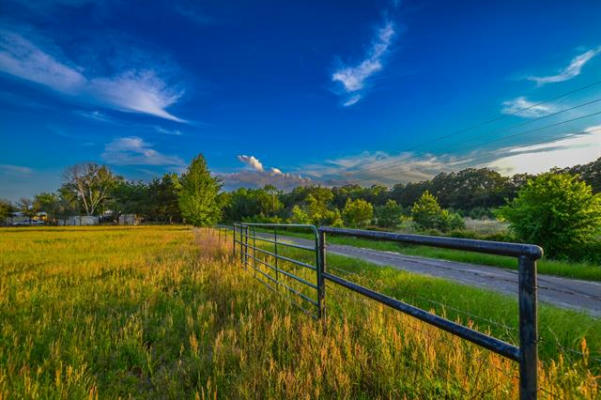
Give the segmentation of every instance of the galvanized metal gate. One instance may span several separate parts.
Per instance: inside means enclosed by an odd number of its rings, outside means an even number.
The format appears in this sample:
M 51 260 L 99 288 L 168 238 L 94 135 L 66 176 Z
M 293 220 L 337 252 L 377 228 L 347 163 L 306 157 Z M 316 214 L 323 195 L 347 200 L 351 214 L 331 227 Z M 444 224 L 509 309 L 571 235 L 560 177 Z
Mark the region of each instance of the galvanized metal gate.
M 536 287 L 536 260 L 542 257 L 542 249 L 536 245 L 417 235 L 327 227 L 318 228 L 312 225 L 282 224 L 236 223 L 233 227 L 234 253 L 238 253 L 243 264 L 259 273 L 263 282 L 274 290 L 272 283 L 282 287 L 312 307 L 308 309 L 302 304 L 293 301 L 294 305 L 316 318 L 325 318 L 325 280 L 331 282 L 421 320 L 519 363 L 520 381 L 520 399 L 525 400 L 536 399 L 538 391 L 537 380 L 538 354 L 537 300 Z M 519 307 L 519 347 L 485 334 L 404 302 L 375 291 L 328 272 L 326 262 L 326 234 L 331 234 L 400 242 L 412 244 L 516 257 L 519 265 L 518 299 Z M 287 230 L 304 230 L 312 233 L 314 246 L 305 246 L 281 240 L 281 233 Z M 308 252 L 314 252 L 315 265 L 280 254 L 278 250 L 279 246 L 295 248 Z M 281 267 L 282 262 L 302 267 L 312 271 L 310 280 Z M 286 279 L 291 280 L 304 286 L 312 295 L 293 287 Z M 256 245 L 257 240 L 273 245 L 273 252 Z M 267 263 L 266 257 L 274 260 L 274 265 Z M 257 252 L 264 256 L 258 257 Z M 270 273 L 262 267 L 268 268 Z
M 320 318 L 323 310 L 323 296 L 320 296 L 320 269 L 321 261 L 319 257 L 319 235 L 316 227 L 312 225 L 296 224 L 242 223 L 244 224 L 234 224 L 233 235 L 234 239 L 234 253 L 239 248 L 240 259 L 246 267 L 250 267 L 259 275 L 255 276 L 270 288 L 276 290 L 278 286 L 283 288 L 292 296 L 290 303 L 315 318 Z M 299 232 L 310 233 L 313 237 L 314 246 L 305 246 L 282 240 L 280 234 L 292 230 Z M 305 252 L 313 256 L 313 263 L 302 261 L 283 255 L 282 248 L 290 248 Z M 307 273 L 298 273 L 290 266 L 296 266 L 311 272 Z M 269 246 L 269 250 L 264 247 Z

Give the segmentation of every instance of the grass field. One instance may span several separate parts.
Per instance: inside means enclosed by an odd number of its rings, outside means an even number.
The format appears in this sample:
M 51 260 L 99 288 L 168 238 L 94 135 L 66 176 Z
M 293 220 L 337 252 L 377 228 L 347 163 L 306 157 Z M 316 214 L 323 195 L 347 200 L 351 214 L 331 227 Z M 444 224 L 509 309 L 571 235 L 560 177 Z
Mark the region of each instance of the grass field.
M 407 255 L 427 257 L 474 264 L 494 266 L 517 270 L 517 258 L 447 249 L 405 244 L 387 241 L 378 241 L 355 237 L 330 235 L 327 239 L 328 243 L 353 246 L 386 251 L 392 251 Z M 544 258 L 537 262 L 538 273 L 594 281 L 601 281 L 601 266 L 592 264 L 548 259 Z M 311 236 L 303 233 L 295 232 L 286 232 L 286 235 L 305 238 L 311 238 Z
M 0 399 L 19 398 L 338 398 L 407 398 L 411 399 L 466 398 L 508 399 L 517 397 L 516 364 L 400 314 L 328 287 L 328 318 L 323 325 L 292 308 L 282 295 L 268 290 L 256 280 L 251 269 L 246 270 L 231 258 L 230 239 L 220 242 L 216 235 L 175 226 L 124 228 L 68 228 L 0 229 Z M 547 391 L 559 398 L 597 399 L 600 394 L 599 377 L 587 356 L 567 359 L 549 356 L 540 366 L 541 399 L 547 397 Z M 361 264 L 352 272 L 364 279 L 378 278 L 361 271 Z M 414 290 L 419 294 L 427 282 L 415 282 Z M 589 347 L 580 339 L 580 349 L 587 353 Z M 430 289 L 433 293 L 441 288 L 433 284 Z

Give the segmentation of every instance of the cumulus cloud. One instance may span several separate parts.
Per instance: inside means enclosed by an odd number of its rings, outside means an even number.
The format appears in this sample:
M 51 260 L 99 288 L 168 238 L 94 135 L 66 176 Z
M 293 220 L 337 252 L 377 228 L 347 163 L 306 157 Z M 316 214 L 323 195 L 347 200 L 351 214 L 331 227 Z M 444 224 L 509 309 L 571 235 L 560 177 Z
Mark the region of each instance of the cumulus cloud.
M 580 75 L 582 69 L 584 65 L 601 52 L 601 47 L 589 50 L 573 58 L 568 66 L 561 70 L 555 75 L 540 77 L 534 76 L 528 77 L 528 80 L 534 81 L 540 86 L 549 83 L 554 83 L 568 80 Z
M 76 65 L 60 55 L 60 51 L 44 49 L 17 33 L 0 30 L 0 72 L 41 85 L 80 102 L 89 103 L 126 112 L 141 113 L 179 122 L 187 122 L 167 111 L 168 107 L 176 103 L 184 93 L 180 90 L 171 87 L 152 69 L 127 69 L 111 76 L 87 76 L 83 67 Z
M 514 115 L 526 118 L 534 118 L 548 115 L 556 111 L 556 107 L 549 104 L 542 104 L 531 102 L 522 96 L 511 100 L 503 102 L 503 107 L 501 111 L 504 114 Z
M 239 161 L 243 162 L 245 164 L 256 171 L 263 172 L 264 170 L 262 163 L 256 158 L 253 156 L 242 155 L 238 155 L 237 157 Z
M 378 30 L 376 37 L 373 41 L 366 58 L 354 66 L 346 66 L 334 72 L 331 77 L 332 81 L 340 83 L 347 98 L 342 105 L 346 107 L 356 104 L 362 97 L 359 92 L 365 88 L 367 79 L 383 68 L 383 59 L 388 51 L 395 33 L 394 27 L 391 22 L 386 22 L 384 26 Z
M 284 173 L 281 169 L 273 167 L 266 169 L 260 161 L 255 156 L 239 155 L 237 159 L 248 167 L 232 173 L 221 173 L 217 174 L 224 182 L 226 189 L 234 189 L 240 187 L 262 187 L 266 185 L 272 185 L 283 190 L 289 190 L 297 186 L 309 185 L 313 183 L 311 179 L 304 177 L 299 174 L 288 173 Z
M 117 165 L 140 165 L 163 166 L 185 166 L 184 160 L 176 156 L 165 155 L 152 148 L 152 146 L 141 138 L 133 136 L 127 137 L 117 138 L 105 145 L 105 149 L 101 156 L 104 161 L 110 164 Z

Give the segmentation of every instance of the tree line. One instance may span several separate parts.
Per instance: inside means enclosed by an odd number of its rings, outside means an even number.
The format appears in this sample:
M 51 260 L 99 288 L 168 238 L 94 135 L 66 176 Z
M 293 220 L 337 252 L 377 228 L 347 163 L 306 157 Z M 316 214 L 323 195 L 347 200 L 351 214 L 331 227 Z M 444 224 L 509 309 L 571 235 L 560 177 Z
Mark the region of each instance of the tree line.
M 228 192 L 222 190 L 222 182 L 210 172 L 203 157 L 199 154 L 181 175 L 171 173 L 147 182 L 127 180 L 115 174 L 106 166 L 93 163 L 78 164 L 66 169 L 61 187 L 54 193 L 39 193 L 31 199 L 23 198 L 15 203 L 0 200 L 0 219 L 5 219 L 10 212 L 19 211 L 31 218 L 41 211 L 47 214 L 49 222 L 76 215 L 100 215 L 106 222 L 115 221 L 123 214 L 137 214 L 146 222 L 165 223 L 186 223 L 203 226 L 241 221 L 254 222 L 286 222 L 359 228 L 394 229 L 403 221 L 409 221 L 420 231 L 455 232 L 464 228 L 464 217 L 493 217 L 509 221 L 514 239 L 543 245 L 551 255 L 573 257 L 592 243 L 598 244 L 601 224 L 601 158 L 591 163 L 561 170 L 555 169 L 538 176 L 522 174 L 506 177 L 493 170 L 469 168 L 456 172 L 439 174 L 432 179 L 421 182 L 395 185 L 391 188 L 380 185 L 365 187 L 358 185 L 327 187 L 317 185 L 299 186 L 286 193 L 270 185 L 260 188 L 241 188 Z

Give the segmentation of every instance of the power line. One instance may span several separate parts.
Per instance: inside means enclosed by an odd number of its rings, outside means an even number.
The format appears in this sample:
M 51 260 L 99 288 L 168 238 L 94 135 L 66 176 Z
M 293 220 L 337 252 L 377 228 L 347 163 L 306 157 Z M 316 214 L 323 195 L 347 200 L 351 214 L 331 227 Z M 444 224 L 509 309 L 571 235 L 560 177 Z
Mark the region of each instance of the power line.
M 505 119 L 514 114 L 505 114 L 479 123 L 466 128 L 460 129 L 444 135 L 434 138 L 427 142 L 421 143 L 407 148 L 402 152 L 409 152 L 428 144 L 461 134 L 482 126 Z M 549 103 L 595 86 L 601 84 L 601 80 L 599 80 L 573 90 L 561 94 L 541 102 L 535 103 L 518 111 L 523 112 L 545 104 Z M 601 98 L 597 98 L 597 99 L 576 105 L 556 112 L 532 119 L 508 128 L 511 129 L 533 123 L 545 118 L 548 118 L 569 111 L 599 102 Z M 390 163 L 371 167 L 360 170 L 359 172 L 376 170 L 391 167 L 399 162 L 393 159 Z M 498 130 L 492 133 L 497 133 L 501 131 Z
M 588 89 L 597 85 L 601 84 L 601 80 L 599 80 L 584 86 L 580 87 L 543 101 L 536 103 L 524 108 L 522 108 L 518 111 L 523 112 L 548 103 L 571 95 L 578 92 Z M 465 128 L 457 130 L 451 133 L 440 136 L 432 139 L 432 141 L 436 141 L 452 137 L 457 135 L 491 123 L 499 121 L 514 115 L 512 114 L 504 114 L 499 116 Z M 417 148 L 429 143 L 430 141 L 410 147 L 404 151 L 406 152 L 415 150 Z
M 515 137 L 522 135 L 531 133 L 551 128 L 594 116 L 601 114 L 601 111 L 595 111 L 597 112 L 590 113 L 580 116 L 550 124 L 540 127 L 524 131 L 518 132 L 513 134 L 490 140 L 485 143 L 494 143 L 506 140 Z M 386 164 L 382 164 L 375 166 L 359 170 L 358 172 L 363 172 L 377 170 L 384 168 L 390 168 L 401 164 L 396 160 Z M 593 101 L 581 104 L 562 111 L 566 111 L 570 110 L 597 102 L 601 101 L 601 98 Z M 577 133 L 586 133 L 584 130 Z M 468 160 L 473 161 L 474 159 Z

